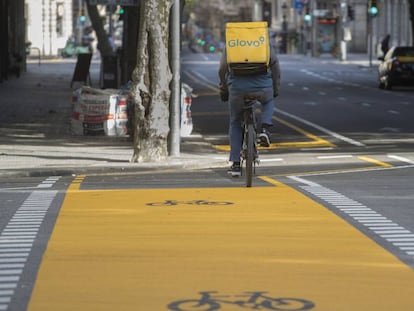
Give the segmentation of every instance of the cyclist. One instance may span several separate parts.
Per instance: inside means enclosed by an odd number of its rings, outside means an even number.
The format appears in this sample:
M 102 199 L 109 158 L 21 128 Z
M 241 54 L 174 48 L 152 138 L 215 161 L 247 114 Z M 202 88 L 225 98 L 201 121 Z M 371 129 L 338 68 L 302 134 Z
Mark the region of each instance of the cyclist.
M 259 135 L 260 145 L 267 147 L 270 145 L 270 129 L 273 125 L 272 119 L 274 106 L 273 99 L 278 96 L 279 92 L 280 78 L 280 69 L 279 62 L 273 47 L 271 45 L 270 64 L 268 72 L 261 74 L 257 74 L 238 76 L 231 73 L 227 62 L 226 51 L 224 50 L 221 57 L 219 69 L 220 89 L 220 96 L 222 101 L 229 103 L 230 121 L 229 128 L 230 150 L 229 161 L 233 163 L 227 172 L 234 177 L 241 176 L 240 155 L 243 137 L 243 130 L 242 126 L 244 95 L 254 95 L 262 105 L 262 128 Z

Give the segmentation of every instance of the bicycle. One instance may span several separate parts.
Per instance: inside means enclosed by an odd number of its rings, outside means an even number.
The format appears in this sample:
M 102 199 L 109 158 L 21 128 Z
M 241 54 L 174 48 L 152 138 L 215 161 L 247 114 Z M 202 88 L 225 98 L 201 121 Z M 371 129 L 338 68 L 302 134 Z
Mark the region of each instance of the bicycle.
M 200 205 L 204 206 L 221 205 L 232 205 L 233 203 L 234 202 L 218 201 L 197 200 L 189 201 L 182 201 L 170 200 L 166 200 L 162 202 L 150 202 L 145 204 L 148 206 L 173 206 L 186 204 L 187 205 Z
M 215 291 L 207 291 L 198 293 L 202 296 L 197 299 L 187 299 L 175 301 L 169 304 L 167 308 L 174 311 L 213 311 L 222 309 L 222 305 L 227 304 L 239 307 L 242 310 L 250 309 L 251 310 L 265 310 L 288 311 L 286 310 L 295 311 L 302 311 L 314 309 L 315 305 L 312 301 L 299 298 L 287 297 L 276 298 L 265 295 L 267 293 L 262 291 L 252 292 L 245 292 L 245 293 L 233 296 L 224 295 L 220 295 Z
M 243 163 L 245 163 L 246 169 L 246 187 L 251 187 L 256 164 L 259 164 L 259 155 L 257 145 L 257 122 L 255 113 L 256 105 L 258 102 L 258 98 L 253 95 L 244 95 L 243 119 L 242 123 L 243 129 L 243 141 L 241 151 L 241 167 L 243 167 Z

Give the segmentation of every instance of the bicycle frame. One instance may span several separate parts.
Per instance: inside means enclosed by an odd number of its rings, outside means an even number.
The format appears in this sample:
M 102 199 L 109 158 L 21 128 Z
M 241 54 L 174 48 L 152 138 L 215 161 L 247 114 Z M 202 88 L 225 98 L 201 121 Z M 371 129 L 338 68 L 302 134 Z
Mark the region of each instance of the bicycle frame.
M 243 127 L 244 131 L 243 136 L 243 142 L 241 152 L 241 162 L 246 164 L 246 186 L 251 188 L 252 184 L 252 178 L 255 171 L 255 165 L 259 163 L 258 156 L 257 139 L 256 135 L 257 131 L 257 125 L 255 113 L 256 104 L 258 102 L 256 98 L 247 96 L 244 98 L 243 119 Z

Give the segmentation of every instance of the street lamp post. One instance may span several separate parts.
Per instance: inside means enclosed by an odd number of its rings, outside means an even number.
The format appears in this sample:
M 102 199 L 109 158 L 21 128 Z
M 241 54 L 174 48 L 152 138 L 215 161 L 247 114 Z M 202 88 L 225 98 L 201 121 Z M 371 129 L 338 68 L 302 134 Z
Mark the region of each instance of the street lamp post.
M 284 1 L 281 7 L 282 11 L 282 41 L 281 52 L 283 53 L 287 53 L 287 35 L 288 27 L 287 20 L 286 14 L 287 16 L 288 8 L 286 2 Z

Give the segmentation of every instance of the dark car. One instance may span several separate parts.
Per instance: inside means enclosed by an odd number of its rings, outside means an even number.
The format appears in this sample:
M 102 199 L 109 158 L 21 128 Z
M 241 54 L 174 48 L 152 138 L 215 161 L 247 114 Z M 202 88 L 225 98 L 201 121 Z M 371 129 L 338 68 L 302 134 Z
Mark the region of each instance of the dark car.
M 378 68 L 378 84 L 379 88 L 391 90 L 393 86 L 414 86 L 414 47 L 406 46 L 397 46 L 390 49 L 384 57 L 377 58 L 381 61 Z

